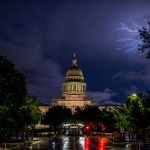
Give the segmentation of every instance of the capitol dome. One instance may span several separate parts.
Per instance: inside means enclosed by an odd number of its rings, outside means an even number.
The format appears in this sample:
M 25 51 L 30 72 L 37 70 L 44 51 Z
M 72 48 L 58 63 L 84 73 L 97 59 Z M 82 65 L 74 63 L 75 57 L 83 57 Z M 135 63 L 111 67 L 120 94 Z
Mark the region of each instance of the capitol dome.
M 79 95 L 79 94 L 83 96 L 84 98 L 86 94 L 86 83 L 84 82 L 84 78 L 83 74 L 81 70 L 77 65 L 77 60 L 75 56 L 75 54 L 72 60 L 72 66 L 68 69 L 65 77 L 65 81 L 63 82 L 62 89 L 63 97 L 66 97 L 64 96 L 72 94 L 76 95 L 75 94 Z
M 83 76 L 82 72 L 80 68 L 76 66 L 71 66 L 68 70 L 66 74 L 66 76 Z
M 69 81 L 69 82 L 72 81 L 77 81 L 80 82 L 78 81 L 82 82 L 84 81 L 84 79 L 83 74 L 81 70 L 77 65 L 77 60 L 75 56 L 75 54 L 72 61 L 72 65 L 68 70 L 66 74 L 65 80 L 66 82 Z

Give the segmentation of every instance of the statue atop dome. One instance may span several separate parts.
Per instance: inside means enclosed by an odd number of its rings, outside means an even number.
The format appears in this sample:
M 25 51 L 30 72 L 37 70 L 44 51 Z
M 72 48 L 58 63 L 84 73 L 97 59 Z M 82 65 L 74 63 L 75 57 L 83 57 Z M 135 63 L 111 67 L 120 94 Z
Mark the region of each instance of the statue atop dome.
M 74 52 L 74 56 L 72 62 L 72 66 L 77 66 L 77 62 L 76 55 Z

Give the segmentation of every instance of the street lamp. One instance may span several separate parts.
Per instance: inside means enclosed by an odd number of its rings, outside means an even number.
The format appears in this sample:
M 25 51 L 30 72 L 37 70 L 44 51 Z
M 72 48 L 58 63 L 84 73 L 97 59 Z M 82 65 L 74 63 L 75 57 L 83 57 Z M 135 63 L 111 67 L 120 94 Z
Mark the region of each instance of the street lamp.
M 134 97 L 138 95 L 134 93 L 131 95 L 134 96 Z

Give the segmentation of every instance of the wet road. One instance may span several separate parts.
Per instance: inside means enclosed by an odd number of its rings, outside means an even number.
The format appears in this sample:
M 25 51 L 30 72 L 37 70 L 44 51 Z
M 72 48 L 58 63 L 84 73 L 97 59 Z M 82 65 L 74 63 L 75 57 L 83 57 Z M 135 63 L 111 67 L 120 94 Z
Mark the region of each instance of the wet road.
M 33 144 L 29 146 L 30 145 L 26 146 L 29 147 L 24 149 L 29 149 L 52 150 L 128 150 L 130 149 L 130 145 L 128 144 L 115 144 L 110 142 L 105 138 L 101 137 L 97 138 L 93 138 L 84 136 L 60 136 L 52 139 L 46 138 L 41 138 L 37 139 L 37 141 L 33 143 Z

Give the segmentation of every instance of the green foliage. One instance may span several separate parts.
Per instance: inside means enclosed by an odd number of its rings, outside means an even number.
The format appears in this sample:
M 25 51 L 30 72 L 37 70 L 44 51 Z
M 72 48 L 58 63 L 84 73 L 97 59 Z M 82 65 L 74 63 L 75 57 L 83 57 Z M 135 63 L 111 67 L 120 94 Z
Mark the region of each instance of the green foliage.
M 115 115 L 116 123 L 115 125 L 118 130 L 121 128 L 126 129 L 124 130 L 129 132 L 133 131 L 136 128 L 140 129 L 147 128 L 150 126 L 150 97 L 149 95 L 137 94 L 138 95 L 133 95 L 129 96 L 127 100 L 121 109 L 118 110 Z
M 120 132 L 121 129 L 122 131 L 122 129 L 129 132 L 133 131 L 132 124 L 132 120 L 130 116 L 130 110 L 128 109 L 126 104 L 124 104 L 121 108 L 117 110 L 114 116 L 115 120 L 116 120 L 115 125 L 116 129 Z
M 42 117 L 42 113 L 39 108 L 39 106 L 36 101 L 36 97 L 33 96 L 29 94 L 27 96 L 26 94 L 25 101 L 24 106 L 23 104 L 20 108 L 20 113 L 22 118 L 22 122 L 24 123 L 26 127 L 31 126 L 31 127 L 36 125 L 40 121 Z
M 129 96 L 126 102 L 126 104 L 131 113 L 130 114 L 130 115 L 132 119 L 132 123 L 136 124 L 138 126 L 144 128 L 142 127 L 147 127 L 150 123 L 150 110 L 149 112 L 150 106 L 149 108 L 150 104 L 149 97 L 145 95 L 141 94 L 137 94 L 136 96 Z
M 8 106 L 4 105 L 0 105 L 0 129 L 3 129 L 1 128 L 5 129 L 9 128 L 7 127 L 11 125 L 10 124 L 12 121 L 12 117 L 9 117 L 10 112 L 10 108 Z

